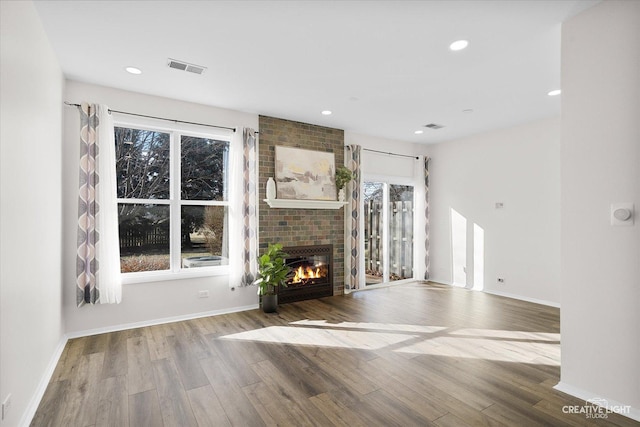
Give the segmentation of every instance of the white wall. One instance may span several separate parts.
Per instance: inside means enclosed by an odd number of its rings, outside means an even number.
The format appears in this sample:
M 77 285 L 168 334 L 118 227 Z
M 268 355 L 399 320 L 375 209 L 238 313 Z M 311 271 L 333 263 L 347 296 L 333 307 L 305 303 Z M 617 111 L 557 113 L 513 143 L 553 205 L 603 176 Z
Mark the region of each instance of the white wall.
M 636 419 L 640 420 L 640 225 L 640 35 L 640 1 L 605 1 L 564 22 L 562 36 L 562 307 L 561 315 L 562 351 L 561 388 L 588 397 L 611 399 L 635 407 Z M 610 203 L 632 201 L 635 205 L 635 224 L 628 227 L 610 226 Z
M 361 159 L 362 170 L 363 174 L 389 176 L 413 179 L 418 162 L 413 158 L 394 156 L 385 153 L 389 153 L 400 154 L 406 156 L 416 156 L 416 150 L 422 147 L 424 152 L 424 145 L 417 148 L 415 144 L 402 141 L 388 139 L 353 133 L 345 131 L 345 145 L 356 144 L 362 146 Z M 382 151 L 383 153 L 372 152 L 366 150 L 373 150 Z
M 17 426 L 24 418 L 42 380 L 48 380 L 47 373 L 58 352 L 63 334 L 61 312 L 61 154 L 63 77 L 56 58 L 48 42 L 32 2 L 1 2 L 0 4 L 1 30 L 0 43 L 0 142 L 1 199 L 0 206 L 0 400 L 4 401 L 8 394 L 12 395 L 11 406 L 2 426 Z
M 560 118 L 550 118 L 523 125 L 481 134 L 427 147 L 432 160 L 430 173 L 431 245 L 431 276 L 434 281 L 468 287 L 483 285 L 484 291 L 555 305 L 560 302 Z M 474 224 L 484 230 L 484 244 L 474 251 Z M 458 221 L 452 217 L 452 208 L 459 214 Z M 496 202 L 504 203 L 503 209 L 495 209 Z M 505 278 L 504 284 L 497 284 L 497 277 Z M 474 279 L 474 274 L 482 273 L 482 257 L 484 273 Z M 455 225 L 463 222 L 466 218 L 466 225 Z
M 79 117 L 76 107 L 65 107 L 65 117 L 63 149 L 63 255 L 64 301 L 63 306 L 66 331 L 73 335 L 81 331 L 104 328 L 111 328 L 126 324 L 178 317 L 207 312 L 225 312 L 257 305 L 256 289 L 252 287 L 229 289 L 227 276 L 123 285 L 122 303 L 115 305 L 104 305 L 76 307 L 75 284 L 75 260 L 79 138 Z M 86 102 L 107 104 L 111 109 L 167 118 L 232 127 L 246 126 L 258 129 L 258 115 L 250 114 L 135 93 L 72 81 L 66 83 L 65 100 L 74 103 Z M 210 298 L 198 299 L 197 295 L 199 290 L 209 290 Z

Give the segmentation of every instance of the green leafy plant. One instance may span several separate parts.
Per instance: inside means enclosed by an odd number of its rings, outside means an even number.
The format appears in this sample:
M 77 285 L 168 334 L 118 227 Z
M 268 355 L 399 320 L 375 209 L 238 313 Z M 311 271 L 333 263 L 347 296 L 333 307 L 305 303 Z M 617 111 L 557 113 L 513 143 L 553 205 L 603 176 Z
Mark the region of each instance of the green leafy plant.
M 283 252 L 281 244 L 270 244 L 264 254 L 258 257 L 258 279 L 253 282 L 258 288 L 258 295 L 274 295 L 277 286 L 282 286 L 286 287 L 286 277 L 292 269 L 284 263 L 287 254 Z
M 342 167 L 337 168 L 335 176 L 335 181 L 337 189 L 340 190 L 344 188 L 347 183 L 353 179 L 353 175 L 351 171 L 344 166 L 340 166 Z

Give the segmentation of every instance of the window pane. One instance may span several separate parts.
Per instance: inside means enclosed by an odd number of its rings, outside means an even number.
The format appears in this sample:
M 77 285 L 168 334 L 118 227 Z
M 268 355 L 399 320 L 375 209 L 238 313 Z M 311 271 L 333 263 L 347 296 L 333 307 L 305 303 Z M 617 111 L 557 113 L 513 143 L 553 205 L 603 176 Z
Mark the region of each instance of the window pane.
M 393 203 L 394 202 L 398 202 L 402 201 L 413 202 L 413 186 L 399 185 L 390 184 L 389 187 L 389 201 Z
M 364 214 L 365 222 L 364 226 L 365 248 L 365 268 L 366 276 L 365 280 L 367 285 L 379 283 L 383 281 L 384 264 L 383 249 L 383 183 L 373 182 L 364 182 L 363 190 L 364 200 Z
M 182 219 L 181 230 L 182 268 L 193 268 L 228 264 L 228 229 L 227 206 L 182 206 L 181 211 Z
M 413 187 L 401 185 L 389 185 L 389 223 L 388 227 L 389 235 L 389 281 L 399 280 L 413 277 Z
M 119 204 L 119 233 L 121 264 L 121 273 L 132 272 L 166 270 L 170 268 L 169 206 L 161 205 Z
M 227 185 L 229 142 L 186 136 L 181 136 L 181 200 L 213 200 L 218 201 L 227 200 Z
M 160 199 L 169 199 L 170 177 L 170 137 L 168 133 L 116 127 L 115 132 L 116 154 L 117 198 Z

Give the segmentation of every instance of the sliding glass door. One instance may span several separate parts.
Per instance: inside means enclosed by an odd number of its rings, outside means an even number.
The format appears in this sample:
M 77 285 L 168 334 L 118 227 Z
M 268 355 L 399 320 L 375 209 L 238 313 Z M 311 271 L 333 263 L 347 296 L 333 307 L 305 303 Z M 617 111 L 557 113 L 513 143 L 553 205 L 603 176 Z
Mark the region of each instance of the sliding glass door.
M 407 185 L 391 184 L 383 180 L 377 181 L 371 180 L 364 182 L 364 226 L 365 248 L 364 255 L 365 261 L 366 285 L 370 285 L 413 278 L 413 261 L 414 195 L 413 186 Z

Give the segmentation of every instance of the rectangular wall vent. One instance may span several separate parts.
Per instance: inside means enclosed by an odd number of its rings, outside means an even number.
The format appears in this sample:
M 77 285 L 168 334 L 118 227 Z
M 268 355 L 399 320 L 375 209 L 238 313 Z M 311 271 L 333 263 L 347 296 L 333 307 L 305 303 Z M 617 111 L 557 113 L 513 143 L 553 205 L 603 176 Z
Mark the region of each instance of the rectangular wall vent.
M 201 66 L 169 58 L 168 61 L 168 67 L 175 69 L 189 72 L 197 74 L 202 74 L 206 69 L 206 67 Z
M 436 123 L 433 123 L 429 124 L 423 126 L 425 127 L 433 130 L 437 130 L 440 129 L 444 127 L 444 125 L 434 124 Z

